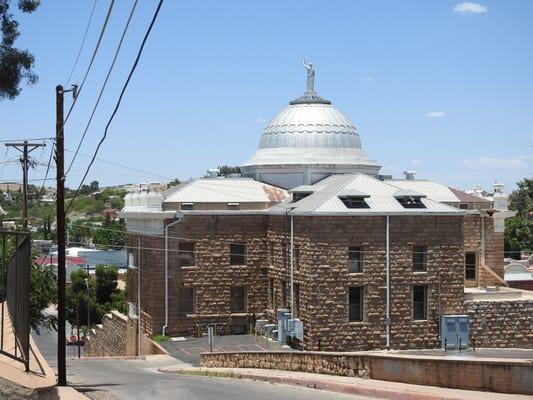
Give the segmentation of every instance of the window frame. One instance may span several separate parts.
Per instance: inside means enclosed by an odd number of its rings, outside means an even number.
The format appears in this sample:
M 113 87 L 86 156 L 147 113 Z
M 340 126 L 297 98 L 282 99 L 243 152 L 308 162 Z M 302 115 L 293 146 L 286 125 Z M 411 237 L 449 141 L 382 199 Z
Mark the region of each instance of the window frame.
M 473 281 L 477 280 L 478 270 L 478 256 L 476 251 L 469 251 L 465 252 L 465 264 L 464 262 L 465 269 L 465 273 L 464 277 L 466 281 L 467 280 Z M 467 263 L 467 256 L 468 256 L 473 254 L 474 258 L 473 268 L 474 276 L 472 277 L 468 277 L 468 273 L 467 272 L 469 271 L 468 266 L 472 266 L 472 264 L 471 263 Z
M 349 286 L 347 295 L 348 315 L 348 323 L 360 323 L 365 321 L 364 310 L 364 286 Z M 359 311 L 358 309 L 359 319 L 352 319 L 352 306 L 358 304 Z M 351 302 L 352 296 L 352 290 L 358 290 L 358 294 L 359 302 Z
M 413 285 L 412 290 L 412 317 L 413 321 L 427 321 L 428 317 L 428 286 L 424 284 L 420 285 Z M 423 301 L 415 300 L 415 297 L 417 289 L 423 289 Z M 422 309 L 423 311 L 422 315 L 417 315 L 417 304 L 419 304 L 422 303 L 423 307 Z
M 412 271 L 416 273 L 425 272 L 427 272 L 428 260 L 428 247 L 424 245 L 414 245 L 412 248 Z M 422 254 L 422 261 L 417 260 L 416 261 L 415 256 Z M 423 265 L 421 269 L 417 268 L 417 265 L 421 265 L 419 264 Z M 417 249 L 422 249 L 422 251 L 417 251 Z
M 347 257 L 348 257 L 347 261 L 348 273 L 351 274 L 356 274 L 363 273 L 364 269 L 364 254 L 363 247 L 361 246 L 351 246 L 349 247 L 348 248 Z M 357 261 L 357 268 L 356 272 L 351 270 L 352 265 L 351 265 L 350 261 Z M 350 256 L 352 254 L 357 254 L 360 256 L 356 259 L 351 259 Z
M 369 197 L 370 196 L 341 196 L 337 197 L 339 198 L 346 207 L 346 208 L 351 209 L 369 209 L 370 207 L 365 199 Z
M 186 286 L 188 287 L 183 286 L 179 288 L 178 292 L 178 313 L 183 315 L 194 314 L 196 313 L 196 289 L 193 287 Z M 185 301 L 191 303 L 191 310 L 184 310 L 183 303 Z M 188 291 L 190 291 L 191 295 L 191 298 L 186 298 L 182 297 L 183 292 L 184 293 Z
M 248 291 L 246 286 L 232 286 L 230 289 L 230 312 L 233 313 L 246 313 L 247 311 L 247 301 Z M 243 307 L 241 308 L 234 308 L 235 300 L 235 295 L 234 291 L 237 290 L 235 289 L 242 290 L 242 296 L 238 295 L 238 299 L 242 298 L 242 303 Z
M 196 242 L 188 241 L 181 241 L 183 242 L 178 242 L 178 264 L 179 268 L 194 267 L 196 264 Z M 185 255 L 191 255 L 192 260 L 192 264 L 185 264 L 183 261 L 188 258 L 182 256 L 184 256 Z M 192 245 L 192 250 L 182 250 L 182 245 Z
M 246 265 L 247 261 L 247 244 L 243 242 L 233 242 L 235 243 L 230 243 L 229 248 L 229 264 L 235 266 L 239 266 Z M 234 247 L 236 246 L 242 246 L 243 248 L 243 253 L 241 254 L 237 252 L 236 251 Z M 237 262 L 241 260 L 244 262 Z

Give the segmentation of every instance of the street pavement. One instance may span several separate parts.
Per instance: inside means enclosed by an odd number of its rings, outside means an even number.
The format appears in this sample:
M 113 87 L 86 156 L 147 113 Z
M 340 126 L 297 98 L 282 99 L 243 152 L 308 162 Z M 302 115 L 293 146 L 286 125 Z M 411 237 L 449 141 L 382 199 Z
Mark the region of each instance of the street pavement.
M 211 400 L 231 399 L 236 400 L 271 400 L 277 398 L 285 398 L 297 400 L 358 400 L 371 398 L 277 384 L 236 379 L 194 376 L 182 376 L 157 372 L 158 368 L 191 366 L 168 356 L 154 356 L 144 360 L 75 359 L 75 347 L 67 346 L 67 381 L 82 393 L 95 400 L 107 400 L 122 399 L 127 400 L 164 399 Z M 41 335 L 33 335 L 41 352 L 52 368 L 56 370 L 57 334 L 42 328 Z

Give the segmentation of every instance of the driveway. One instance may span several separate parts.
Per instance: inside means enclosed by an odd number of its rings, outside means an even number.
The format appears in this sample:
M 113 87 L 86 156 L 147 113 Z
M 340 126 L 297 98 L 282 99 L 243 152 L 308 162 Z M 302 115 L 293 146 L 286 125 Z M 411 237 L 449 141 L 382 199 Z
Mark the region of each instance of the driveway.
M 145 360 L 123 360 L 75 359 L 74 348 L 67 346 L 67 379 L 70 384 L 92 399 L 99 400 L 113 400 L 118 399 L 131 400 L 162 399 L 213 400 L 227 399 L 238 400 L 270 400 L 278 398 L 287 398 L 297 400 L 345 400 L 366 399 L 361 397 L 328 392 L 312 389 L 243 380 L 194 376 L 183 376 L 156 372 L 158 367 L 188 365 L 168 356 L 155 356 Z M 56 368 L 56 346 L 57 334 L 43 329 L 40 335 L 34 335 L 35 340 L 44 356 L 52 368 Z

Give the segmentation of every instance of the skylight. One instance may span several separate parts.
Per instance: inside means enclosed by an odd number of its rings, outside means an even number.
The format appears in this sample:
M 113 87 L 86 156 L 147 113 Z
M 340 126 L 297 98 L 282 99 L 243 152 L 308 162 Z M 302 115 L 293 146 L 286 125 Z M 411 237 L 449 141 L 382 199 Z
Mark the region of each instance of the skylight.
M 366 209 L 370 208 L 365 199 L 365 198 L 369 196 L 339 196 L 339 198 L 344 204 L 347 208 L 352 209 Z
M 423 209 L 427 207 L 422 203 L 421 198 L 422 200 L 422 196 L 414 196 L 410 195 L 412 196 L 397 196 L 396 199 L 404 208 L 409 209 Z

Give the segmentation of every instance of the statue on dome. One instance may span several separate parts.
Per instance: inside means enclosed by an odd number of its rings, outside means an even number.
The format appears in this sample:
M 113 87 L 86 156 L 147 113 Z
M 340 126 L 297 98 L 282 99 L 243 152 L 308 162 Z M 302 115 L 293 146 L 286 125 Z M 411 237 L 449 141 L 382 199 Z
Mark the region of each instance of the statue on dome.
M 304 59 L 302 64 L 307 71 L 307 92 L 314 92 L 314 83 L 315 71 L 312 63 L 307 63 Z

